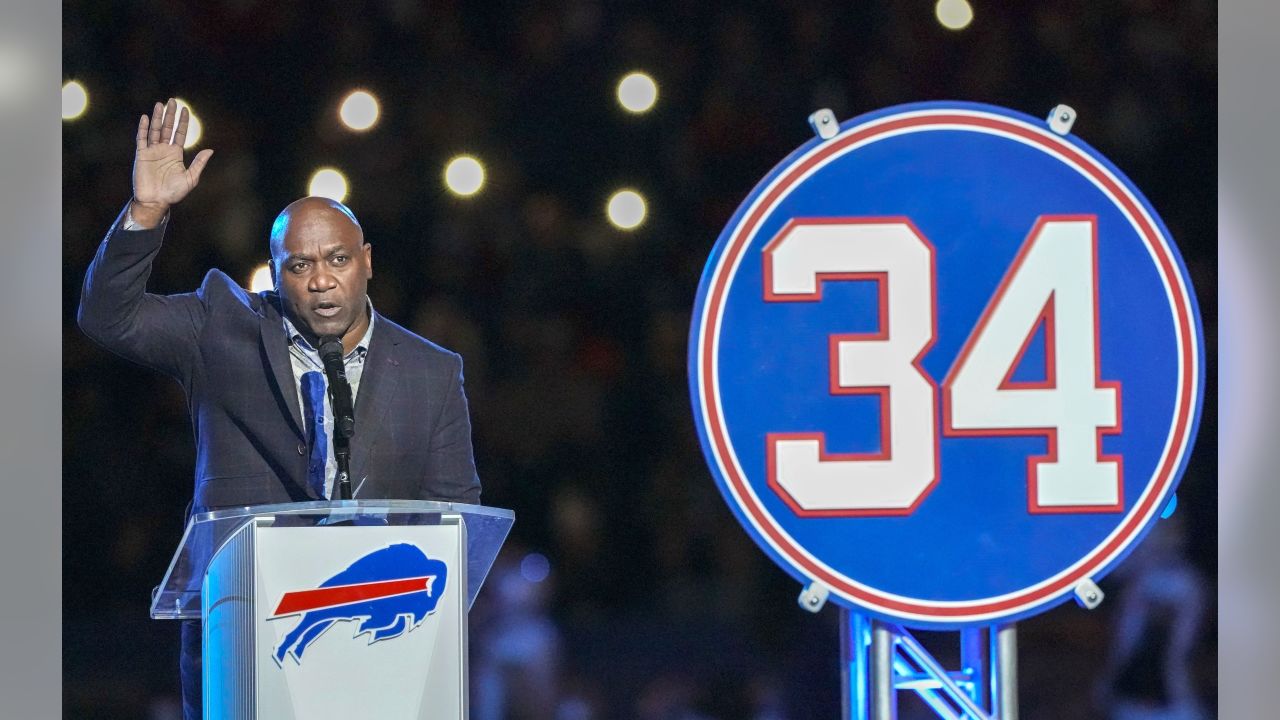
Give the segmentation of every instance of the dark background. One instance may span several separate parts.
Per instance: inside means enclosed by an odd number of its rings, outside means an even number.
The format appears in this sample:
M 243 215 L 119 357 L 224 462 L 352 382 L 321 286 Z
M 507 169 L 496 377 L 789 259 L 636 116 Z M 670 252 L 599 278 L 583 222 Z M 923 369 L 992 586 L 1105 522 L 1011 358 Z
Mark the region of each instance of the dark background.
M 199 188 L 177 208 L 150 286 L 153 292 L 189 291 L 215 265 L 242 279 L 265 258 L 269 222 L 322 164 L 342 167 L 353 187 L 347 199 L 376 250 L 371 295 L 380 312 L 464 355 L 484 503 L 514 509 L 519 521 L 473 620 L 473 686 L 486 717 L 832 717 L 838 714 L 836 611 L 808 615 L 794 606 L 799 586 L 765 559 L 731 517 L 702 462 L 691 420 L 684 363 L 689 313 L 705 256 L 736 206 L 771 166 L 811 135 L 804 118 L 817 107 L 831 107 L 839 118 L 909 100 L 958 99 L 995 103 L 1040 116 L 1062 101 L 1080 111 L 1073 131 L 1117 163 L 1149 197 L 1183 251 L 1198 293 L 1215 377 L 1216 7 L 1210 2 L 978 3 L 973 25 L 957 34 L 939 26 L 931 2 L 764 4 L 595 2 L 471 3 L 85 2 L 64 2 L 64 75 L 89 87 L 90 111 L 63 131 L 64 227 L 64 700 L 66 717 L 174 717 L 178 625 L 147 620 L 149 596 L 179 538 L 193 480 L 190 421 L 177 385 L 94 347 L 73 325 L 80 283 L 96 245 L 127 200 L 136 118 L 173 94 L 188 100 L 205 125 L 201 146 L 217 150 Z M 1022 625 L 1023 713 L 1030 718 L 1099 717 L 1100 687 L 1154 708 L 1169 703 L 1162 638 L 1173 617 L 1165 612 L 1124 670 L 1102 679 L 1127 578 L 1111 577 L 1108 602 L 1092 614 L 1068 605 Z M 1215 395 L 1211 380 L 1197 447 L 1182 486 L 1171 562 L 1198 578 L 1210 603 L 1216 576 Z M 439 180 L 445 160 L 464 150 L 485 160 L 490 178 L 482 194 L 466 201 L 449 196 Z M 645 69 L 660 83 L 660 101 L 648 115 L 628 116 L 613 100 L 617 79 L 632 69 Z M 649 222 L 633 233 L 616 230 L 603 219 L 605 199 L 623 185 L 636 187 L 649 198 Z M 335 117 L 339 100 L 357 85 L 378 95 L 383 117 L 368 134 L 346 132 Z M 1214 628 L 1209 607 L 1190 664 L 1196 694 L 1210 704 L 1216 691 Z M 549 557 L 552 574 L 540 584 L 525 581 L 517 568 L 531 551 Z

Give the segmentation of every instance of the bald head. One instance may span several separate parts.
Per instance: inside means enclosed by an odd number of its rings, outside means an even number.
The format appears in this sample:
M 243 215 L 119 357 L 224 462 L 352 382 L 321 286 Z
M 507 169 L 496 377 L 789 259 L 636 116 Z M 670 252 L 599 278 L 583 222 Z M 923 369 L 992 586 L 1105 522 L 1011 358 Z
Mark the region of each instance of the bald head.
M 371 248 L 364 240 L 362 229 L 351 210 L 335 200 L 312 196 L 293 202 L 280 213 L 273 224 L 270 239 L 272 274 L 286 313 L 303 332 L 314 337 L 329 335 L 341 337 L 349 352 L 369 325 L 367 283 L 372 274 Z
M 283 251 L 284 239 L 291 226 L 311 222 L 324 222 L 338 225 L 351 224 L 363 239 L 362 228 L 351 210 L 342 203 L 332 199 L 318 196 L 309 196 L 294 201 L 284 208 L 277 216 L 272 225 L 270 236 L 270 253 L 273 260 L 278 261 Z

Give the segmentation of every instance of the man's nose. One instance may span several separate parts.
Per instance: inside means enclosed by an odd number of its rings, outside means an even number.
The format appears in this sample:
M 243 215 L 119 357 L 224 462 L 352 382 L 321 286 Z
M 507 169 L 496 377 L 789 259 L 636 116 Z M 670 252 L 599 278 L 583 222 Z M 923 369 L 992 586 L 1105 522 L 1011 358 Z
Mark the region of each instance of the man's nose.
M 308 289 L 314 292 L 322 292 L 330 290 L 337 286 L 337 282 L 336 277 L 325 264 L 319 264 L 315 272 L 312 274 Z

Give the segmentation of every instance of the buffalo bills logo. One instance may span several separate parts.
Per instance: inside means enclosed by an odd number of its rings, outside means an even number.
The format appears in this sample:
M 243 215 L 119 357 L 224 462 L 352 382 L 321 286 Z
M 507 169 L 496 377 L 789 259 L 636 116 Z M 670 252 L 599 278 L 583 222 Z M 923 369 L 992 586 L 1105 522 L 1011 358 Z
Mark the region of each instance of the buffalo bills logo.
M 396 544 L 367 554 L 314 589 L 286 592 L 269 620 L 301 615 L 298 625 L 285 636 L 272 653 L 277 663 L 282 663 L 286 655 L 292 655 L 295 661 L 300 663 L 305 650 L 324 632 L 339 621 L 359 621 L 354 637 L 367 633 L 371 634 L 369 643 L 396 637 L 415 628 L 436 609 L 447 579 L 447 567 L 442 561 L 429 559 L 421 549 L 409 544 Z

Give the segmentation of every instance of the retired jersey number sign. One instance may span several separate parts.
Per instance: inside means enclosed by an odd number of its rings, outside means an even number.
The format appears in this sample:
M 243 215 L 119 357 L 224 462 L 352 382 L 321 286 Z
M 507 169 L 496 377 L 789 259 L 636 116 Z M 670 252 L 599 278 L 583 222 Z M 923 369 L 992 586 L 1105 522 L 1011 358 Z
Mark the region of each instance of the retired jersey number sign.
M 752 191 L 719 237 L 701 281 L 691 329 L 690 380 L 695 418 L 706 457 L 723 495 L 749 534 L 776 562 L 803 582 L 818 581 L 849 608 L 915 625 L 954 627 L 1027 617 L 1066 600 L 1083 580 L 1099 578 L 1124 557 L 1170 502 L 1196 431 L 1203 385 L 1202 329 L 1186 269 L 1161 220 L 1136 187 L 1100 154 L 1073 136 L 1057 134 L 1046 122 L 1001 108 L 965 103 L 929 103 L 894 107 L 848 121 L 833 138 L 812 140 L 783 161 Z

